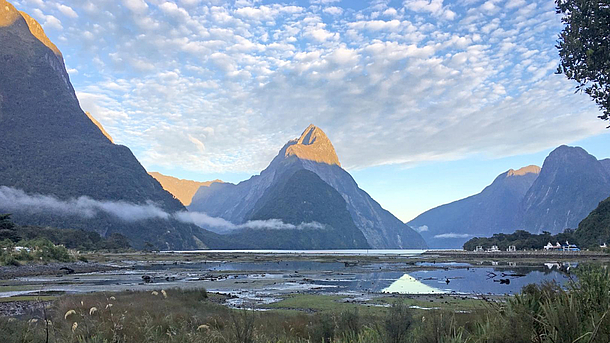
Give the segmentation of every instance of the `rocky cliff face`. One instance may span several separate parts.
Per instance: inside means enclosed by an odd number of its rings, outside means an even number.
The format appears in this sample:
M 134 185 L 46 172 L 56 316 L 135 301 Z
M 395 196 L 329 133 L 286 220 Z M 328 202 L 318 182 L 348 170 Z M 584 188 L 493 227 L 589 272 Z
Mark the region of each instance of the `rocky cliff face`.
M 17 11 L 10 3 L 0 0 L 0 185 L 20 189 L 29 193 L 51 195 L 64 200 L 85 196 L 98 200 L 117 200 L 141 204 L 151 201 L 169 213 L 186 209 L 167 192 L 163 190 L 160 184 L 146 172 L 127 147 L 113 144 L 81 109 L 64 66 L 63 59 L 58 49 L 51 43 L 38 23 L 30 17 Z M 84 218 L 76 216 L 58 216 L 53 213 L 36 214 L 26 213 L 14 213 L 13 217 L 17 223 L 95 230 L 105 236 L 116 231 L 128 237 L 137 248 L 147 241 L 161 248 L 195 248 L 197 240 L 193 236 L 199 229 L 191 225 L 182 224 L 172 220 L 122 222 L 107 216 Z
M 205 212 L 210 216 L 221 217 L 235 223 L 243 223 L 251 218 L 255 206 L 269 188 L 280 181 L 284 171 L 290 169 L 304 169 L 312 172 L 338 192 L 344 199 L 353 222 L 362 233 L 371 247 L 376 248 L 421 248 L 427 245 L 420 235 L 383 208 L 365 192 L 359 188 L 356 182 L 341 166 L 331 142 L 322 130 L 312 125 L 307 128 L 299 138 L 288 142 L 265 170 L 248 180 L 235 185 L 227 184 L 201 188 L 193 198 L 190 210 Z
M 600 160 L 600 162 L 602 165 L 606 170 L 609 175 L 610 175 L 610 158 L 606 159 Z
M 298 139 L 289 142 L 286 147 L 285 156 L 286 157 L 294 156 L 302 160 L 331 165 L 336 165 L 341 166 L 333 145 L 324 132 L 312 124 L 308 127 Z
M 545 159 L 540 175 L 525 195 L 522 205 L 523 217 L 521 225 L 530 231 L 538 233 L 545 231 L 556 233 L 560 232 L 567 228 L 576 228 L 581 220 L 587 216 L 597 206 L 600 201 L 610 196 L 610 176 L 600 162 L 593 156 L 587 153 L 584 149 L 577 147 L 560 146 L 556 149 Z
M 224 183 L 220 180 L 216 180 L 204 182 L 200 182 L 176 178 L 175 177 L 167 176 L 157 172 L 149 172 L 149 174 L 157 180 L 161 184 L 164 189 L 170 193 L 184 205 L 187 206 L 191 204 L 194 195 L 200 187 L 208 187 L 214 183 Z
M 420 230 L 423 236 L 432 247 L 458 248 L 469 239 L 475 236 L 488 237 L 495 233 L 511 233 L 520 228 L 536 234 L 546 230 L 554 234 L 569 228 L 575 229 L 582 220 L 603 200 L 610 196 L 610 173 L 608 173 L 608 159 L 599 161 L 581 148 L 562 146 L 552 151 L 545 160 L 542 168 L 531 166 L 514 171 L 510 170 L 497 177 L 492 184 L 476 195 L 427 211 L 411 221 L 410 225 Z
M 521 219 L 520 210 L 523 198 L 540 173 L 540 168 L 536 166 L 529 166 L 516 170 L 511 169 L 500 175 L 487 187 L 479 194 L 438 207 L 425 212 L 409 222 L 411 226 L 419 230 L 430 246 L 438 248 L 460 248 L 466 241 L 474 236 L 490 236 L 495 233 L 512 232 L 518 227 Z

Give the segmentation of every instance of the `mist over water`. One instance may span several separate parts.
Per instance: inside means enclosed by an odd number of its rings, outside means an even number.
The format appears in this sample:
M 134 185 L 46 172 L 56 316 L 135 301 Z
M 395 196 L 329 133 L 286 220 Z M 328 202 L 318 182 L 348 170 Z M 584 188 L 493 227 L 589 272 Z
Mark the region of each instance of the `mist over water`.
M 57 216 L 77 216 L 85 218 L 92 218 L 100 214 L 109 214 L 120 220 L 130 222 L 159 219 L 163 220 L 174 219 L 184 223 L 194 224 L 220 234 L 242 229 L 266 229 L 289 230 L 316 229 L 325 229 L 324 225 L 316 222 L 302 223 L 298 225 L 288 224 L 278 219 L 248 221 L 242 224 L 234 224 L 222 218 L 212 217 L 204 213 L 183 211 L 168 213 L 152 201 L 142 204 L 138 204 L 122 201 L 98 201 L 86 196 L 66 200 L 62 200 L 50 195 L 28 194 L 22 190 L 10 187 L 0 186 L 0 211 L 16 212 L 39 213 L 49 214 Z
M 135 221 L 151 219 L 167 219 L 170 215 L 166 212 L 151 202 L 141 205 L 120 201 L 98 201 L 86 196 L 65 200 L 61 200 L 56 197 L 48 195 L 32 194 L 30 195 L 19 189 L 4 186 L 0 186 L 0 208 L 5 211 L 15 211 L 33 213 L 46 213 L 61 216 L 78 216 L 86 218 L 92 218 L 101 213 L 110 214 L 121 220 L 132 222 Z

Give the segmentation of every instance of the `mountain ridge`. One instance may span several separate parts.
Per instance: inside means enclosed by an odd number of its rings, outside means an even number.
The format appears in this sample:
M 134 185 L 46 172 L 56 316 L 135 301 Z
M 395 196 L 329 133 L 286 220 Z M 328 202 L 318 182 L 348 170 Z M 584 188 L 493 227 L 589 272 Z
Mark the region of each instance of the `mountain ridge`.
M 314 173 L 326 183 L 339 192 L 346 202 L 348 210 L 354 223 L 366 238 L 369 245 L 374 248 L 419 248 L 426 247 L 426 243 L 420 235 L 383 208 L 365 192 L 360 189 L 351 175 L 341 168 L 332 144 L 323 131 L 311 124 L 299 138 L 290 141 L 282 147 L 279 153 L 261 173 L 237 184 L 213 185 L 207 188 L 200 188 L 193 198 L 188 210 L 203 212 L 214 217 L 220 217 L 236 224 L 242 223 L 250 219 L 256 204 L 273 184 L 282 181 L 284 169 L 305 169 Z M 307 150 L 313 145 L 315 149 Z M 305 148 L 294 148 L 302 145 Z
M 18 189 L 28 194 L 51 195 L 60 200 L 76 199 L 83 196 L 100 201 L 117 201 L 142 205 L 152 203 L 169 213 L 184 211 L 184 207 L 153 178 L 146 171 L 127 147 L 113 144 L 81 109 L 61 56 L 50 44 L 41 26 L 28 16 L 24 16 L 5 0 L 0 0 L 0 61 L 0 123 L 0 185 Z M 201 230 L 193 225 L 181 223 L 171 219 L 161 221 L 149 220 L 126 222 L 108 215 L 99 214 L 90 219 L 79 216 L 61 216 L 53 212 L 37 213 L 22 211 L 13 213 L 13 218 L 17 224 L 51 226 L 62 228 L 80 228 L 95 231 L 105 236 L 117 232 L 127 236 L 134 247 L 142 247 L 147 242 L 163 249 L 174 248 L 187 249 L 203 247 L 194 235 Z
M 176 198 L 185 206 L 191 205 L 192 198 L 200 187 L 208 187 L 214 183 L 224 183 L 223 181 L 218 179 L 204 182 L 182 179 L 162 174 L 158 172 L 150 172 L 147 173 L 157 180 L 165 190 L 172 194 Z
M 598 202 L 610 196 L 610 173 L 608 173 L 609 159 L 599 161 L 581 148 L 562 145 L 553 150 L 545 159 L 542 168 L 535 166 L 524 167 L 516 171 L 511 169 L 499 176 L 481 192 L 469 197 L 436 207 L 421 214 L 408 223 L 422 230 L 422 234 L 433 247 L 459 247 L 467 240 L 475 236 L 488 237 L 496 233 L 511 233 L 520 229 L 535 233 L 546 231 L 553 233 L 560 233 L 566 228 L 576 228 L 582 220 L 597 206 Z M 497 186 L 503 182 L 508 189 L 498 192 Z M 495 189 L 495 196 L 487 195 Z M 523 182 L 512 182 L 524 177 Z
M 591 211 L 595 209 L 600 201 L 610 196 L 610 176 L 599 161 L 580 147 L 571 147 L 562 145 L 551 152 L 544 161 L 541 172 L 526 194 L 522 203 L 523 218 L 521 225 L 537 234 L 545 230 L 554 233 L 562 232 L 565 228 L 576 228 L 581 220 L 585 218 Z
M 494 233 L 511 231 L 520 219 L 514 214 L 520 210 L 520 201 L 539 174 L 540 167 L 531 165 L 517 170 L 511 169 L 497 176 L 492 183 L 483 189 L 480 193 L 446 204 L 438 206 L 423 213 L 411 220 L 408 224 L 419 229 L 421 234 L 432 247 L 442 248 L 447 247 L 459 247 L 472 236 L 486 236 Z

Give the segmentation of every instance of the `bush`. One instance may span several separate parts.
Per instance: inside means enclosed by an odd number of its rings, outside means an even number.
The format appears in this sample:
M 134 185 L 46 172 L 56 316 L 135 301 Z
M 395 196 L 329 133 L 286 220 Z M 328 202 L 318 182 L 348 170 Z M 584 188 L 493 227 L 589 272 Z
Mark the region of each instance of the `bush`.
M 409 330 L 413 322 L 411 311 L 405 303 L 396 302 L 391 307 L 384 324 L 387 343 L 399 343 L 406 342 Z
M 13 266 L 20 266 L 20 264 L 15 257 L 10 254 L 3 254 L 1 259 L 2 265 Z
M 232 341 L 236 343 L 252 343 L 254 340 L 254 331 L 255 315 L 253 311 L 247 310 L 243 310 L 238 313 L 231 313 L 232 325 Z
M 361 330 L 360 316 L 359 313 L 358 308 L 353 309 L 355 310 L 350 310 L 342 312 L 339 319 L 339 326 L 344 336 L 350 336 L 354 337 L 359 335 Z

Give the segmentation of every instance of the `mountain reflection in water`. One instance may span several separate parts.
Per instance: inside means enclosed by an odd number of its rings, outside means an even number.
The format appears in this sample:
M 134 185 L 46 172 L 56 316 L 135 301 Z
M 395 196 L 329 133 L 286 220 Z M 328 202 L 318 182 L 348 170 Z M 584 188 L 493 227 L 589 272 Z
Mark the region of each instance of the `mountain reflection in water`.
M 397 280 L 393 282 L 390 286 L 382 290 L 383 293 L 389 293 L 412 294 L 442 294 L 447 292 L 427 285 L 419 281 L 408 274 L 405 274 Z

